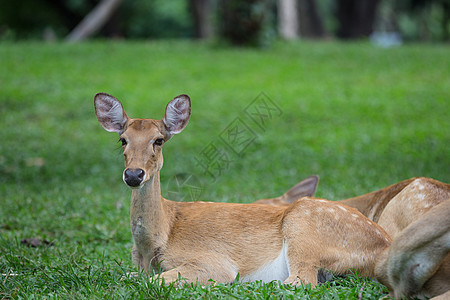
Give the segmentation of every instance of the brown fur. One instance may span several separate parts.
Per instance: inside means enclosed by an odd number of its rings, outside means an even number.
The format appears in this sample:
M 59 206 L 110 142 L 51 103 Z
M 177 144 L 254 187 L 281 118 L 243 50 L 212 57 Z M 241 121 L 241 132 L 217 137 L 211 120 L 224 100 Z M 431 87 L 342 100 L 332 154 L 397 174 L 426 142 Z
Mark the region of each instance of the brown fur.
M 377 279 L 384 284 L 388 286 L 393 293 L 395 297 L 408 296 L 406 297 L 419 296 L 433 297 L 444 293 L 450 290 L 449 264 L 450 252 L 450 197 L 447 200 L 443 201 L 430 209 L 430 210 L 400 232 L 390 248 L 388 253 L 382 256 L 377 265 L 376 269 Z
M 313 197 L 317 188 L 319 178 L 316 174 L 304 179 L 288 190 L 286 193 L 279 197 L 267 199 L 261 199 L 254 202 L 255 203 L 263 204 L 280 205 L 284 205 L 282 204 L 288 205 L 292 203 L 299 198 L 304 197 Z
M 430 217 L 428 213 L 437 206 L 445 212 L 450 204 L 450 185 L 426 177 L 418 177 L 402 181 L 377 191 L 365 194 L 360 196 L 339 201 L 344 204 L 357 209 L 371 220 L 379 224 L 389 235 L 394 241 L 393 246 L 394 250 L 387 252 L 380 256 L 380 261 L 377 275 L 379 280 L 387 285 L 396 296 L 405 295 L 411 296 L 418 295 L 425 295 L 429 298 L 443 294 L 450 290 L 450 254 L 443 255 L 429 249 L 438 249 L 446 245 L 441 245 L 443 239 L 437 239 L 435 243 L 427 244 L 428 253 L 427 257 L 421 257 L 423 261 L 413 260 L 420 265 L 432 264 L 431 271 L 423 272 L 409 273 L 399 268 L 394 268 L 395 264 L 409 258 L 414 252 L 421 253 L 418 248 L 410 248 L 409 244 L 426 243 L 426 231 L 439 232 L 445 224 L 445 218 L 450 219 L 450 213 L 443 213 Z M 263 199 L 269 204 L 285 206 L 291 203 L 296 199 L 279 197 L 271 199 Z M 402 272 L 401 281 L 394 279 Z M 410 227 L 415 229 L 405 230 Z
M 186 126 L 190 111 L 190 101 L 187 95 L 179 95 L 167 105 L 165 117 L 161 120 L 128 118 L 119 101 L 112 96 L 102 93 L 95 96 L 96 113 L 99 121 L 106 130 L 119 133 L 123 143 L 125 163 L 124 180 L 133 187 L 130 208 L 131 229 L 134 241 L 132 256 L 134 263 L 141 269 L 150 272 L 160 265 L 165 271 L 160 275 L 168 282 L 175 281 L 179 275 L 192 282 L 208 283 L 209 278 L 221 282 L 231 282 L 239 272 L 241 278 L 252 278 L 257 271 L 272 277 L 272 272 L 265 269 L 269 264 L 277 262 L 277 270 L 286 266 L 289 270 L 275 278 L 288 283 L 317 285 L 318 270 L 324 268 L 337 273 L 345 273 L 354 268 L 363 276 L 374 276 L 376 258 L 390 246 L 390 239 L 383 229 L 354 209 L 344 205 L 320 199 L 302 198 L 287 206 L 274 206 L 259 204 L 208 203 L 204 202 L 180 203 L 164 199 L 161 195 L 159 173 L 163 163 L 162 144 L 155 142 L 162 138 L 165 142 Z

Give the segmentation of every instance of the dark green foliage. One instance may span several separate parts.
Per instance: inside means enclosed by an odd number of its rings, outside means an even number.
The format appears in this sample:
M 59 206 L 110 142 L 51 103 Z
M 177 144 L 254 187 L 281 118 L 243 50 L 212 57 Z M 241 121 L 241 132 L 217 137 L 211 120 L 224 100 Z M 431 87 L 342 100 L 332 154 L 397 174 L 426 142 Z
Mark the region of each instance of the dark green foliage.
M 25 39 L 42 39 L 46 30 L 51 30 L 55 33 L 57 38 L 62 38 L 70 32 L 100 1 L 82 0 L 23 0 L 19 1 L 0 1 L 0 39 L 20 40 Z M 105 37 L 145 38 L 184 38 L 192 36 L 192 22 L 187 7 L 187 1 L 179 0 L 168 1 L 158 0 L 151 1 L 143 0 L 124 0 L 119 8 L 110 20 L 97 35 Z
M 264 0 L 225 0 L 220 1 L 219 14 L 219 30 L 221 38 L 234 45 L 243 46 L 261 46 L 269 42 L 270 28 L 270 20 L 273 18 L 271 10 L 269 8 L 270 1 Z

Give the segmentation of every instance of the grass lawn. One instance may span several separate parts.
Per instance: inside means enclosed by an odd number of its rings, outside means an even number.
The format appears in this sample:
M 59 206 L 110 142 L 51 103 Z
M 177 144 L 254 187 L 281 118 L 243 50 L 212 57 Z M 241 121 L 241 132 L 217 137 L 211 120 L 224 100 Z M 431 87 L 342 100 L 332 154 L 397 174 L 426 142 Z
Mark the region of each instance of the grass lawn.
M 119 281 L 123 274 L 134 270 L 130 254 L 132 244 L 129 226 L 129 191 L 121 181 L 123 163 L 117 135 L 105 132 L 97 122 L 93 107 L 93 95 L 98 92 L 110 93 L 122 101 L 128 114 L 133 117 L 162 118 L 167 102 L 180 93 L 190 94 L 192 102 L 192 117 L 187 128 L 164 146 L 165 165 L 161 173 L 162 193 L 166 198 L 183 201 L 198 200 L 230 202 L 251 202 L 260 198 L 278 196 L 307 175 L 318 174 L 322 178 L 316 196 L 334 200 L 362 194 L 414 176 L 427 176 L 446 182 L 450 182 L 450 68 L 449 47 L 436 45 L 407 45 L 399 48 L 381 49 L 365 43 L 310 42 L 280 43 L 267 50 L 229 49 L 183 41 L 158 42 L 94 42 L 75 45 L 26 43 L 0 45 L 0 298 L 105 298 L 292 298 L 377 299 L 386 292 L 382 285 L 353 276 L 331 282 L 314 289 L 261 283 L 186 287 L 181 289 L 158 285 L 144 276 Z M 36 237 L 42 245 L 34 248 L 22 240 Z M 243 135 L 231 135 L 235 124 L 246 129 Z

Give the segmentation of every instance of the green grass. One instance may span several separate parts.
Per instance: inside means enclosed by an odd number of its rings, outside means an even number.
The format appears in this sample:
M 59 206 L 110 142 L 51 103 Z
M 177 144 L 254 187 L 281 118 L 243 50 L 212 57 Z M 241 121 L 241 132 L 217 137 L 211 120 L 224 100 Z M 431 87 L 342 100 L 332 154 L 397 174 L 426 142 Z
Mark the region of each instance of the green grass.
M 177 187 L 174 178 L 192 178 L 192 184 L 201 189 L 199 199 L 230 202 L 250 202 L 259 198 L 279 196 L 304 177 L 314 174 L 322 176 L 317 196 L 335 200 L 368 192 L 413 176 L 427 176 L 449 183 L 450 157 L 448 147 L 450 143 L 450 62 L 447 46 L 411 45 L 389 49 L 379 49 L 365 43 L 344 44 L 335 42 L 278 44 L 269 50 L 226 49 L 188 42 L 99 42 L 74 45 L 26 43 L 0 45 L 0 270 L 2 274 L 0 281 L 0 298 L 101 298 L 105 297 L 130 298 L 314 298 L 358 298 L 377 299 L 386 291 L 381 285 L 352 276 L 314 289 L 260 283 L 187 287 L 180 289 L 157 285 L 144 276 L 120 281 L 121 275 L 134 270 L 130 256 L 132 243 L 129 227 L 129 191 L 121 181 L 123 164 L 117 135 L 105 132 L 97 122 L 93 108 L 93 95 L 100 91 L 112 94 L 121 99 L 130 117 L 162 118 L 167 101 L 179 94 L 188 93 L 192 100 L 192 117 L 186 130 L 164 146 L 165 165 L 161 174 L 163 195 L 175 199 L 190 199 L 188 187 Z M 233 120 L 239 116 L 255 133 L 256 138 L 239 156 L 223 145 L 219 137 Z M 263 132 L 243 111 L 262 91 L 283 111 L 268 122 Z M 197 165 L 196 161 L 211 142 L 227 151 L 230 162 L 215 181 Z M 35 248 L 22 244 L 21 240 L 32 237 L 48 241 L 52 244 Z

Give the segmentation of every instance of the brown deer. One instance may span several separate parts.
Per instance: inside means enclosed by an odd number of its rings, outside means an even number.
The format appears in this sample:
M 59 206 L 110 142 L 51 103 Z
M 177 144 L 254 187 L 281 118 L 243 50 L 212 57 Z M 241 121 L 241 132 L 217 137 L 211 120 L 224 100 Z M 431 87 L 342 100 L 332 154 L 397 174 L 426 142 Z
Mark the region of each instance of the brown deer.
M 405 180 L 377 191 L 365 194 L 360 196 L 339 201 L 338 202 L 357 209 L 371 220 L 379 224 L 390 236 L 394 241 L 388 256 L 383 255 L 378 270 L 378 280 L 387 285 L 396 297 L 405 296 L 426 296 L 431 297 L 443 294 L 450 299 L 450 224 L 450 185 L 428 178 L 420 177 Z M 288 197 L 286 192 L 283 196 L 275 198 L 256 201 L 274 205 L 288 206 L 296 200 L 296 196 Z
M 298 199 L 302 197 L 313 197 L 316 191 L 319 180 L 319 176 L 313 175 L 304 179 L 295 185 L 291 188 L 285 193 L 281 196 L 275 198 L 263 199 L 258 200 L 253 203 L 261 204 L 283 205 L 288 205 Z
M 243 204 L 196 202 L 176 202 L 164 199 L 161 195 L 159 174 L 163 164 L 162 148 L 167 141 L 186 127 L 190 116 L 190 98 L 186 95 L 178 96 L 168 103 L 164 116 L 161 120 L 149 119 L 133 119 L 128 117 L 119 101 L 111 95 L 100 93 L 94 97 L 96 116 L 105 130 L 118 133 L 122 142 L 125 165 L 123 180 L 132 189 L 130 210 L 132 235 L 134 240 L 132 258 L 137 267 L 150 273 L 160 267 L 165 271 L 160 275 L 167 282 L 176 282 L 180 276 L 190 282 L 208 283 L 210 279 L 221 282 L 232 282 L 239 273 L 241 281 L 261 280 L 266 282 L 277 280 L 285 283 L 317 285 L 318 270 L 325 269 L 343 275 L 353 269 L 363 276 L 374 276 L 377 261 L 389 248 L 391 240 L 382 228 L 353 208 L 331 201 L 304 197 L 287 206 L 276 206 L 261 204 Z
M 445 293 L 450 300 L 450 185 L 428 178 L 420 177 L 403 181 L 380 190 L 357 197 L 339 201 L 349 206 L 356 208 L 367 217 L 380 225 L 390 236 L 394 241 L 388 256 L 383 256 L 381 265 L 378 269 L 378 280 L 388 286 L 396 297 L 405 296 L 421 296 L 434 297 Z
M 426 213 L 417 217 L 417 221 L 411 223 L 397 235 L 388 251 L 384 252 L 377 263 L 376 272 L 376 277 L 379 281 L 387 286 L 393 295 L 397 298 L 404 296 L 411 297 L 436 297 L 432 299 L 450 299 L 450 198 L 433 207 Z
M 450 185 L 438 181 L 430 178 L 420 177 L 405 180 L 379 190 L 352 198 L 341 200 L 339 202 L 351 207 L 354 207 L 371 220 L 379 224 L 393 239 L 405 228 L 411 223 L 417 220 L 417 217 L 422 215 L 438 204 L 445 201 L 450 198 Z M 254 203 L 288 206 L 300 197 L 307 196 L 313 196 L 316 190 L 318 179 L 318 175 L 313 175 L 301 181 L 280 197 L 256 200 Z M 291 192 L 297 187 L 301 187 L 300 193 L 295 194 Z M 317 178 L 317 181 L 313 182 L 313 178 Z

